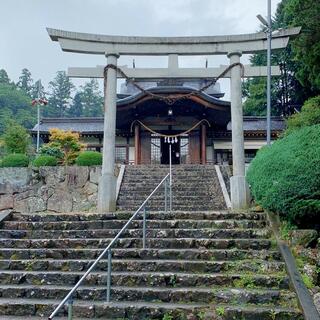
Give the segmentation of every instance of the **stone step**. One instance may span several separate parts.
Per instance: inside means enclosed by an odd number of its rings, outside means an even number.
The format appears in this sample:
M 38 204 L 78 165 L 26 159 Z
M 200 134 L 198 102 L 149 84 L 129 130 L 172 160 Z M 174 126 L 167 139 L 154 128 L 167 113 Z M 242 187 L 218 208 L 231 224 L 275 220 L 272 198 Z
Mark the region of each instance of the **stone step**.
M 131 217 L 133 213 L 128 211 L 120 212 L 118 211 L 114 213 L 96 214 L 98 213 L 79 213 L 75 212 L 71 213 L 48 213 L 26 214 L 20 214 L 14 213 L 10 221 L 5 221 L 3 225 L 14 223 L 16 228 L 19 224 L 14 222 L 61 222 L 65 223 L 69 221 L 75 222 L 82 221 L 115 220 L 113 219 L 127 220 Z M 178 219 L 192 219 L 199 220 L 203 219 L 216 220 L 227 220 L 231 219 L 238 220 L 266 220 L 266 213 L 244 212 L 212 211 L 197 211 L 193 212 L 187 211 L 182 211 L 166 212 L 162 211 L 152 212 L 148 211 L 148 219 L 155 219 L 167 220 Z
M 253 273 L 244 275 L 240 273 L 236 274 L 230 273 L 193 273 L 171 272 L 120 272 L 116 271 L 112 273 L 112 286 L 119 286 L 142 287 L 146 286 L 172 288 L 184 287 L 211 288 L 217 287 L 218 289 L 222 286 L 234 288 L 236 287 L 253 288 L 288 288 L 289 280 L 287 276 L 282 273 L 275 273 L 268 275 L 261 275 Z M 84 272 L 50 271 L 24 271 L 15 270 L 13 271 L 7 270 L 0 273 L 0 283 L 3 285 L 33 285 L 37 286 L 48 285 L 75 285 Z M 105 286 L 107 282 L 107 272 L 93 272 L 84 280 L 83 285 L 100 286 Z
M 193 205 L 191 204 L 177 205 L 173 203 L 172 208 L 173 211 L 178 210 L 190 211 L 191 212 L 196 210 L 201 211 L 201 210 L 205 210 L 209 206 L 201 205 Z M 141 204 L 141 202 L 137 203 L 139 204 L 127 205 L 124 203 L 120 205 L 117 204 L 117 209 L 122 210 L 128 210 L 134 212 L 138 209 Z M 148 205 L 148 210 L 154 211 L 159 210 L 163 210 L 164 206 L 165 205 Z M 220 209 L 222 210 L 226 208 L 224 203 L 223 205 L 220 204 L 210 203 L 210 208 Z
M 74 319 L 90 318 L 130 320 L 162 320 L 165 314 L 173 319 L 201 319 L 207 314 L 213 320 L 218 319 L 216 309 L 224 313 L 223 318 L 225 320 L 243 319 L 248 320 L 252 319 L 267 320 L 275 319 L 280 320 L 302 320 L 304 319 L 300 311 L 292 308 L 280 308 L 275 307 L 236 305 L 236 306 L 221 304 L 209 307 L 207 305 L 198 303 L 188 304 L 157 303 L 145 302 L 132 304 L 127 302 L 113 302 L 109 303 L 103 302 L 95 302 L 75 301 L 74 306 Z M 12 315 L 18 320 L 20 315 L 24 320 L 28 316 L 47 317 L 59 303 L 59 300 L 20 299 L 8 299 L 0 298 L 0 314 Z M 59 315 L 67 316 L 67 307 L 66 305 Z
M 204 201 L 208 202 L 213 201 L 217 198 L 213 195 L 208 194 L 202 195 L 200 195 L 195 192 L 193 195 L 187 196 L 179 196 L 175 194 L 173 195 L 172 199 L 173 203 L 180 204 L 193 202 L 191 203 L 202 204 L 203 204 Z M 134 203 L 138 203 L 142 204 L 147 197 L 149 195 L 138 195 L 131 193 L 133 194 L 124 194 L 119 196 L 117 201 L 120 203 L 126 201 L 126 202 L 133 201 Z M 149 201 L 152 203 L 156 203 L 160 205 L 163 204 L 164 207 L 164 195 L 162 194 L 160 195 L 156 195 L 152 197 Z
M 242 249 L 251 249 L 258 250 L 275 248 L 277 244 L 269 239 L 215 239 L 201 238 L 197 239 L 191 238 L 182 238 L 178 239 L 174 238 L 146 238 L 146 246 L 149 248 L 165 248 L 186 249 L 190 248 L 207 249 L 229 249 L 233 248 Z M 84 248 L 106 248 L 113 238 L 98 239 L 94 238 L 90 239 L 70 239 L 0 239 L 0 248 L 62 248 L 75 248 L 79 249 Z M 142 248 L 142 238 L 120 238 L 114 245 L 115 248 Z
M 285 272 L 285 266 L 283 262 L 274 261 L 254 260 L 225 261 L 189 260 L 163 260 L 121 259 L 112 259 L 112 271 L 118 271 L 157 272 L 184 272 L 207 273 L 230 272 L 236 273 L 241 272 L 252 272 L 262 274 L 268 274 L 272 272 Z M 86 271 L 95 260 L 57 260 L 48 260 L 43 259 L 39 260 L 32 259 L 24 260 L 5 260 L 0 260 L 0 268 L 2 271 L 7 270 L 12 270 L 21 271 L 25 270 L 30 271 Z M 98 271 L 104 271 L 108 269 L 107 260 L 104 259 L 99 262 L 94 270 Z
M 210 199 L 215 197 L 216 196 L 214 191 L 204 190 L 199 189 L 201 190 L 181 190 L 174 192 L 173 193 L 173 199 Z M 132 189 L 126 188 L 123 193 L 119 195 L 118 199 L 132 199 L 133 196 L 139 196 L 139 198 L 143 198 L 145 199 L 149 196 L 151 192 L 147 191 L 143 192 L 138 190 L 133 190 L 133 186 Z M 153 195 L 151 199 L 158 200 L 164 200 L 164 196 L 165 196 L 164 192 L 160 191 Z
M 199 188 L 195 189 L 195 187 L 191 186 L 185 186 L 180 188 L 173 187 L 172 192 L 173 196 L 193 196 L 191 195 L 207 196 L 205 195 L 213 196 L 216 194 L 215 191 L 207 188 Z M 153 188 L 146 188 L 145 186 L 141 186 L 136 184 L 127 184 L 122 187 L 122 189 L 123 193 L 118 196 L 135 193 L 145 197 L 145 198 L 148 197 L 153 190 Z M 156 192 L 155 196 L 159 196 L 164 197 L 164 191 L 165 190 L 161 189 L 157 192 Z
M 287 307 L 295 307 L 296 303 L 295 294 L 286 290 L 267 289 L 263 290 L 259 289 L 227 288 L 221 287 L 213 289 L 203 288 L 171 288 L 143 287 L 123 287 L 111 286 L 111 295 L 112 301 L 124 301 L 141 302 L 145 301 L 152 302 L 181 303 L 199 303 L 216 304 L 220 303 L 229 304 L 252 304 L 267 305 L 271 304 L 275 307 L 281 306 L 285 303 Z M 58 299 L 63 299 L 73 287 L 69 286 L 45 286 L 5 285 L 0 285 L 1 298 Z M 84 286 L 79 288 L 74 296 L 74 300 L 84 300 L 105 301 L 107 286 L 96 287 L 94 286 Z
M 146 236 L 149 238 L 183 238 L 188 237 L 195 238 L 207 238 L 211 239 L 218 238 L 268 238 L 272 236 L 272 231 L 266 228 L 262 229 L 245 229 L 241 228 L 237 229 L 214 229 L 210 228 L 196 229 L 151 229 L 147 220 L 147 225 Z M 78 230 L 52 230 L 48 231 L 42 230 L 12 230 L 0 229 L 0 238 L 15 239 L 45 239 L 70 238 L 74 239 L 107 238 L 115 237 L 120 231 L 120 229 L 100 229 Z M 142 237 L 142 228 L 137 229 L 126 229 L 121 236 L 123 238 L 131 238 L 129 237 L 137 238 Z
M 19 234 L 18 231 L 31 230 L 35 231 L 48 230 L 86 230 L 109 229 L 119 229 L 123 227 L 127 220 L 122 220 L 117 220 L 99 221 L 101 220 L 86 222 L 36 222 L 32 223 L 28 222 L 19 223 L 13 222 L 5 222 L 2 227 L 2 230 L 11 230 Z M 147 218 L 147 225 L 149 229 L 198 229 L 209 228 L 216 229 L 241 228 L 247 226 L 255 225 L 260 220 L 241 220 L 237 221 L 233 220 L 214 220 L 210 221 L 209 219 L 201 220 L 182 219 L 176 220 L 151 220 Z M 130 225 L 130 229 L 142 228 L 142 220 L 133 220 Z
M 112 253 L 114 259 L 130 258 L 135 259 L 144 259 L 148 260 L 153 259 L 168 259 L 203 260 L 218 261 L 229 260 L 233 261 L 237 260 L 254 259 L 262 259 L 266 261 L 282 261 L 281 255 L 278 250 L 251 250 L 229 249 L 213 249 L 209 250 L 205 249 L 190 249 L 190 248 L 182 250 L 178 249 L 135 249 L 129 248 L 125 249 L 113 249 Z M 73 259 L 96 259 L 101 253 L 103 249 L 75 249 L 69 248 L 65 249 L 61 248 L 57 249 L 45 249 L 41 248 L 37 249 L 0 249 L 0 255 L 1 259 L 21 260 L 22 259 L 64 259 L 68 260 Z

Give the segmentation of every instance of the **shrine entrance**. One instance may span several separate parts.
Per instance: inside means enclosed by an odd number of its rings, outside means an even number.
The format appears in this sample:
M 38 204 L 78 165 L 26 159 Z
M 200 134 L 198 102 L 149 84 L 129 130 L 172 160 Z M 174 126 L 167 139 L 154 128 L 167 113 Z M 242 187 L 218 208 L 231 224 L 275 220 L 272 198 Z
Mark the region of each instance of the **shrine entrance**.
M 170 143 L 166 142 L 165 139 L 166 138 L 161 138 L 161 164 L 169 164 L 170 156 L 170 144 L 171 146 L 171 155 L 172 165 L 175 165 L 180 164 L 180 137 L 177 137 L 176 140 Z
M 190 164 L 189 149 L 189 139 L 188 135 L 186 135 L 179 137 L 169 144 L 168 140 L 164 137 L 161 137 L 153 135 L 151 138 L 151 164 L 159 164 L 168 165 L 170 161 L 170 144 L 171 146 L 171 159 L 173 165 L 186 164 Z

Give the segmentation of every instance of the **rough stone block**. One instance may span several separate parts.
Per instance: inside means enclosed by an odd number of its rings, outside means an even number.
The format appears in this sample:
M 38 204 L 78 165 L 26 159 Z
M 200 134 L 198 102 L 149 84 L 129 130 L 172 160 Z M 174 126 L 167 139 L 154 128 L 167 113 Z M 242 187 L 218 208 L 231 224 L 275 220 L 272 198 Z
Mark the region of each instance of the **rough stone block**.
M 72 196 L 69 192 L 69 190 L 59 189 L 61 190 L 58 190 L 48 199 L 47 210 L 51 211 L 60 212 L 71 212 L 72 210 L 72 204 L 73 200 Z
M 101 166 L 97 166 L 93 167 L 90 167 L 90 182 L 91 182 L 98 185 L 100 177 L 101 177 L 101 170 L 102 170 Z
M 293 246 L 300 245 L 304 247 L 308 247 L 309 246 L 313 243 L 316 243 L 318 236 L 318 234 L 316 230 L 308 229 L 304 230 L 295 230 L 291 231 L 290 235 L 291 237 L 291 243 Z
M 0 210 L 11 209 L 12 209 L 14 204 L 13 197 L 12 195 L 1 195 L 0 198 Z
M 320 293 L 316 293 L 318 294 L 315 294 L 313 298 L 314 302 L 314 304 L 319 314 L 320 314 Z
M 32 169 L 30 168 L 0 168 L 0 193 L 9 193 L 18 192 L 23 188 L 28 185 L 31 179 L 32 175 Z
M 89 168 L 86 166 L 69 166 L 71 167 L 66 167 L 66 180 L 67 186 L 72 187 L 79 188 L 84 186 L 88 180 L 89 178 Z
M 55 167 L 40 167 L 39 172 L 39 174 L 44 180 L 47 185 L 54 186 L 64 181 L 65 179 L 65 167 L 59 166 Z
M 96 194 L 98 190 L 98 189 L 97 185 L 88 181 L 85 185 L 82 191 L 83 191 L 84 194 L 88 196 L 89 195 Z

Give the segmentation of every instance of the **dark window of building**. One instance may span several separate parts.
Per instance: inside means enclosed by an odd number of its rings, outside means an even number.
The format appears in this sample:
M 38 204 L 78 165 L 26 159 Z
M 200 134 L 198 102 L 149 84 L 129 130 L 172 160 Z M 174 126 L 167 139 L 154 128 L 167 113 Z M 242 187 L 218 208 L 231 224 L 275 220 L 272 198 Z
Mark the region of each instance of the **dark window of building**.
M 120 163 L 125 164 L 127 163 L 127 147 L 118 147 L 120 146 L 116 147 L 115 152 L 115 157 L 116 163 Z
M 152 136 L 151 139 L 151 163 L 154 164 L 160 164 L 161 162 L 161 142 L 160 137 L 154 136 Z

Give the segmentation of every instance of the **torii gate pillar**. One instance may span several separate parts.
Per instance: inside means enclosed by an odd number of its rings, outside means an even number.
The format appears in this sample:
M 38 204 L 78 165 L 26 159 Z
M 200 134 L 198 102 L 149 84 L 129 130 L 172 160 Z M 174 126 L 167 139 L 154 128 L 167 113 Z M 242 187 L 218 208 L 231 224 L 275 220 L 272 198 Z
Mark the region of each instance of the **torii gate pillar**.
M 117 78 L 117 71 L 111 68 L 108 68 L 107 72 L 104 101 L 104 125 L 103 148 L 103 154 L 102 173 L 99 181 L 98 194 L 98 209 L 99 213 L 112 212 L 116 210 L 116 187 L 115 164 L 115 146 L 116 126 L 116 122 Z M 107 64 L 117 65 L 118 54 L 107 54 Z
M 249 204 L 249 189 L 245 177 L 244 141 L 243 124 L 242 94 L 241 81 L 241 67 L 239 65 L 233 67 L 231 71 L 231 112 L 232 134 L 232 146 L 233 168 L 233 175 L 230 180 L 232 209 L 239 210 L 247 208 Z M 230 64 L 240 63 L 241 52 L 232 52 L 227 55 L 230 59 Z

